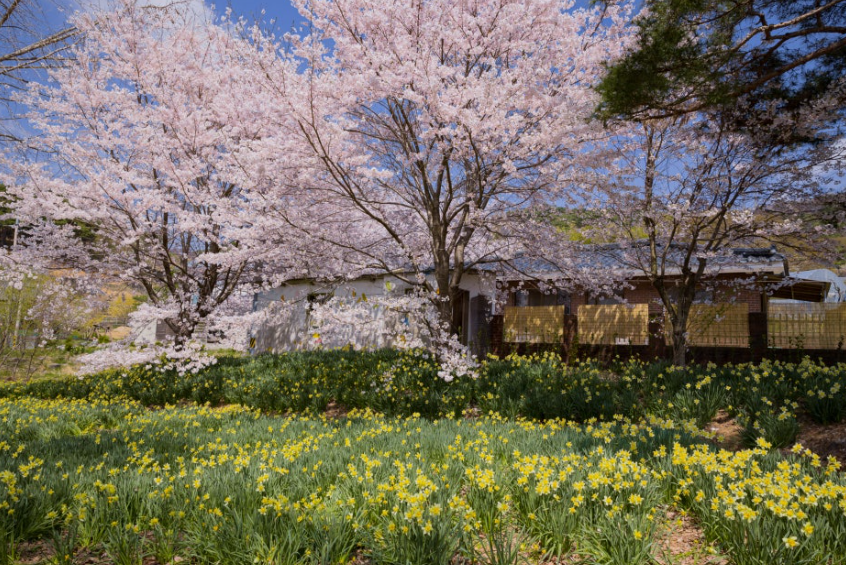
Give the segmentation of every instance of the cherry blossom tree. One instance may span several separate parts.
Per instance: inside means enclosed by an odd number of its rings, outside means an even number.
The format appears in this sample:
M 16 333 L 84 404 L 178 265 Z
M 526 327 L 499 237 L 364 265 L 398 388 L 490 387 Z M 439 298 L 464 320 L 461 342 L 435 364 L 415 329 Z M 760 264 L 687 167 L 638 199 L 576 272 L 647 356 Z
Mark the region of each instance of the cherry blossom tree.
M 57 339 L 66 338 L 72 333 L 81 331 L 92 315 L 104 307 L 103 294 L 96 281 L 81 271 L 58 267 L 77 264 L 84 254 L 79 248 L 73 224 L 56 225 L 51 222 L 42 221 L 24 226 L 14 226 L 12 238 L 8 245 L 0 248 L 0 367 L 13 376 L 18 375 L 29 377 L 34 371 L 42 368 L 42 361 Z
M 623 247 L 623 258 L 627 266 L 648 279 L 659 295 L 670 326 L 674 363 L 682 367 L 685 362 L 691 308 L 702 285 L 715 278 L 726 264 L 735 264 L 742 259 L 734 252 L 734 247 L 770 245 L 807 249 L 820 242 L 814 236 L 822 233 L 798 213 L 803 204 L 819 196 L 826 188 L 819 169 L 833 167 L 841 171 L 843 155 L 842 146 L 837 143 L 838 129 L 832 125 L 832 117 L 837 115 L 837 96 L 819 100 L 803 109 L 802 120 L 794 121 L 794 115 L 779 126 L 755 133 L 737 133 L 731 115 L 692 113 L 680 118 L 650 119 L 613 126 L 615 135 L 606 147 L 607 155 L 600 166 L 585 170 L 584 183 L 598 190 L 591 207 L 598 220 L 583 230 L 586 235 L 600 242 L 614 242 L 616 254 Z M 795 143 L 796 138 L 815 139 L 811 146 Z M 771 118 L 774 126 L 778 126 L 778 115 Z
M 19 90 L 32 80 L 34 74 L 41 70 L 61 65 L 65 61 L 68 48 L 72 43 L 78 31 L 71 26 L 58 26 L 51 25 L 46 14 L 50 8 L 55 8 L 50 0 L 2 0 L 0 4 L 0 105 L 14 117 L 14 106 L 9 104 L 12 93 Z M 9 128 L 9 124 L 3 124 L 0 134 L 0 141 L 21 141 L 16 132 Z
M 568 0 L 418 0 L 402 4 L 370 0 L 294 1 L 308 25 L 308 35 L 289 34 L 280 42 L 253 29 L 251 63 L 263 79 L 263 102 L 278 139 L 260 139 L 257 145 L 278 155 L 266 172 L 276 187 L 299 187 L 311 204 L 308 215 L 278 206 L 271 212 L 282 224 L 300 232 L 312 249 L 321 249 L 322 267 L 345 276 L 373 268 L 415 285 L 428 294 L 447 333 L 456 333 L 453 313 L 463 275 L 478 264 L 497 262 L 525 246 L 541 252 L 511 224 L 527 209 L 557 201 L 573 164 L 602 130 L 588 120 L 598 101 L 591 87 L 601 75 L 604 63 L 619 55 L 627 43 L 626 12 L 616 5 L 607 9 L 578 8 Z
M 177 3 L 161 7 L 128 0 L 76 15 L 73 22 L 81 37 L 68 64 L 50 71 L 48 84 L 32 86 L 21 100 L 31 108 L 30 120 L 38 133 L 28 143 L 40 150 L 39 159 L 17 160 L 8 184 L 17 199 L 14 212 L 21 217 L 84 222 L 95 227 L 96 237 L 88 244 L 86 269 L 103 277 L 118 277 L 142 287 L 150 298 L 148 312 L 167 323 L 179 348 L 232 297 L 254 272 L 255 251 L 265 237 L 255 228 L 263 200 L 254 196 L 264 181 L 257 170 L 259 160 L 243 152 L 243 141 L 259 139 L 268 132 L 254 99 L 246 67 L 236 56 L 244 50 L 233 46 L 242 40 L 225 25 L 216 25 L 209 14 L 193 10 L 191 4 Z

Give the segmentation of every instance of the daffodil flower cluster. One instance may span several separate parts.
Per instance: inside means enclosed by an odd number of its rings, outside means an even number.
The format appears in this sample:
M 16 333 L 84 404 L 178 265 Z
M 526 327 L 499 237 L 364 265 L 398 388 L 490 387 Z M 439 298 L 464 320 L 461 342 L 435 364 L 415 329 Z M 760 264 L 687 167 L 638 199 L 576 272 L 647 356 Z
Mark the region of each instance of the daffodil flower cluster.
M 624 419 L 580 424 L 556 419 L 543 423 L 490 416 L 474 419 L 387 418 L 368 411 L 354 411 L 344 418 L 265 415 L 243 407 L 166 406 L 152 411 L 133 401 L 44 400 L 22 397 L 0 400 L 0 529 L 18 544 L 41 538 L 56 538 L 64 555 L 101 546 L 117 563 L 127 556 L 153 555 L 162 562 L 178 557 L 203 561 L 280 563 L 343 562 L 362 552 L 376 562 L 450 563 L 457 555 L 481 563 L 565 556 L 574 552 L 608 563 L 647 563 L 655 557 L 655 541 L 668 508 L 691 512 L 736 563 L 752 563 L 763 556 L 774 562 L 791 562 L 792 557 L 829 559 L 846 553 L 846 482 L 833 463 L 825 463 L 802 447 L 784 458 L 763 440 L 753 449 L 738 452 L 716 451 L 689 425 L 655 417 L 638 423 Z

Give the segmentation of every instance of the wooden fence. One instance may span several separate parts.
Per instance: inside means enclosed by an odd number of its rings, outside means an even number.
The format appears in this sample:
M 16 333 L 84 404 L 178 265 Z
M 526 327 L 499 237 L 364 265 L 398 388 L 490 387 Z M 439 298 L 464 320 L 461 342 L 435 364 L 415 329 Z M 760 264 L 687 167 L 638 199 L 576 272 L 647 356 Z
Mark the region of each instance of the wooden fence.
M 631 305 L 621 304 L 619 305 L 581 305 L 578 309 L 577 318 L 579 342 L 584 344 L 595 345 L 647 345 L 649 338 L 649 319 L 648 304 L 639 304 Z
M 688 322 L 688 331 L 687 344 L 692 347 L 749 347 L 750 343 L 749 320 L 749 311 L 748 304 L 692 304 Z M 671 325 L 665 316 L 665 340 L 667 344 L 671 343 Z
M 566 311 L 566 306 L 532 306 L 528 307 L 505 307 L 503 327 L 504 341 L 514 343 L 560 343 L 564 336 L 564 318 Z
M 846 348 L 846 303 L 770 303 L 769 308 L 768 331 L 768 343 L 770 347 L 790 349 L 810 349 L 833 350 Z
M 800 349 L 812 351 L 846 351 L 846 303 L 770 303 L 766 314 L 754 314 L 761 317 L 753 337 L 750 328 L 750 315 L 747 303 L 710 305 L 698 304 L 692 306 L 688 327 L 688 346 L 703 348 L 749 348 L 752 340 L 757 348 Z M 562 344 L 576 332 L 580 344 L 601 346 L 618 345 L 646 346 L 650 344 L 649 314 L 647 304 L 631 305 L 579 305 L 576 316 L 566 316 L 566 307 L 559 306 L 506 307 L 502 321 L 502 341 L 507 343 L 540 344 Z M 670 322 L 665 316 L 663 323 L 664 342 L 667 346 L 671 343 Z M 657 336 L 661 335 L 660 323 L 651 331 Z

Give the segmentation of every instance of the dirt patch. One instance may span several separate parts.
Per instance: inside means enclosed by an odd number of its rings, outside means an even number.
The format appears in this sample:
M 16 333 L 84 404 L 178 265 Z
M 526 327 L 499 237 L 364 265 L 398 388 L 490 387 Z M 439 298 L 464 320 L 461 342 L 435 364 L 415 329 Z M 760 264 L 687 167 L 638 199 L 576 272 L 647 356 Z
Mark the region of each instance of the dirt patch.
M 333 400 L 328 403 L 324 412 L 324 416 L 329 419 L 338 419 L 346 417 L 349 413 L 349 409 L 337 403 Z
M 482 413 L 481 409 L 477 406 L 471 406 L 467 408 L 462 412 L 463 418 L 467 420 L 477 420 L 482 417 Z
M 841 464 L 841 471 L 846 471 L 846 422 L 835 424 L 824 425 L 818 424 L 806 417 L 800 420 L 800 427 L 796 442 L 809 449 L 821 457 L 824 463 L 829 456 L 833 456 Z M 717 447 L 733 451 L 743 449 L 743 434 L 744 428 L 737 423 L 736 419 L 731 417 L 727 412 L 720 410 L 714 419 L 706 426 L 705 430 L 715 434 L 713 442 Z M 780 451 L 786 455 L 791 452 L 789 447 Z
M 122 340 L 130 336 L 132 332 L 132 328 L 128 326 L 118 326 L 108 330 L 106 333 L 107 337 L 112 340 Z
M 33 542 L 28 542 L 20 543 L 16 549 L 18 555 L 18 559 L 15 563 L 22 565 L 33 565 L 45 563 L 53 557 L 55 553 L 51 543 L 45 540 Z
M 825 461 L 830 456 L 836 457 L 841 466 L 841 472 L 846 468 L 846 422 L 837 424 L 821 425 L 804 418 L 800 423 L 800 430 L 796 441 L 817 454 Z
M 713 545 L 707 542 L 695 519 L 686 514 L 671 509 L 666 512 L 666 520 L 656 536 L 654 553 L 657 563 L 664 565 L 724 565 L 728 564 L 728 559 L 719 553 Z
M 349 565 L 370 565 L 372 562 L 363 550 L 358 550 L 350 557 Z
M 15 565 L 48 565 L 54 563 L 55 553 L 51 542 L 44 540 L 34 542 L 21 543 L 17 548 L 18 558 Z M 74 550 L 73 561 L 74 565 L 114 565 L 114 561 L 103 550 L 102 544 L 89 548 L 78 548 Z M 154 557 L 146 554 L 142 559 L 142 565 L 163 565 Z M 183 563 L 186 559 L 177 555 L 168 565 Z M 355 561 L 350 565 L 364 565 L 368 562 Z
M 577 553 L 570 553 L 557 560 L 538 561 L 538 565 L 583 565 L 590 562 L 588 557 L 581 556 Z M 534 561 L 527 557 L 525 563 L 531 563 Z
M 112 565 L 113 562 L 109 559 L 107 554 L 102 551 L 97 551 L 90 548 L 81 550 L 75 555 L 74 560 L 75 565 Z
M 735 451 L 743 448 L 742 433 L 743 435 L 743 427 L 738 424 L 735 418 L 731 417 L 725 410 L 719 410 L 714 418 L 705 428 L 705 430 L 715 434 L 713 441 L 717 447 L 724 449 Z

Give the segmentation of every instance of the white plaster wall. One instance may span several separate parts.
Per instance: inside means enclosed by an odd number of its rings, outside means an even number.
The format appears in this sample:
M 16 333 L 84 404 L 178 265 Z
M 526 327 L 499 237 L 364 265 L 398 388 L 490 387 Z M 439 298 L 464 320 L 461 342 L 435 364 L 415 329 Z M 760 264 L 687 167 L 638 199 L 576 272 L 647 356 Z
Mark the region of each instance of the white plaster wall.
M 357 299 L 363 296 L 374 297 L 386 294 L 386 281 L 392 285 L 392 293 L 403 293 L 411 286 L 394 277 L 377 276 L 359 279 L 332 287 L 305 281 L 296 281 L 256 295 L 254 306 L 256 310 L 271 308 L 271 318 L 255 333 L 255 352 L 279 352 L 311 347 L 315 345 L 312 335 L 321 331 L 310 320 L 307 314 L 307 296 L 311 293 L 331 292 L 335 298 Z M 330 348 L 351 345 L 357 348 L 369 348 L 392 347 L 397 326 L 404 323 L 401 316 L 391 312 L 387 313 L 375 307 L 373 311 L 374 320 L 380 320 L 379 324 L 367 324 L 360 327 L 350 327 L 324 340 L 321 345 Z M 463 277 L 461 288 L 468 291 L 470 300 L 481 295 L 492 296 L 493 283 L 474 274 L 468 274 Z M 479 331 L 486 328 L 485 320 L 471 308 L 468 319 L 468 338 L 472 346 L 477 342 Z M 273 310 L 279 311 L 284 308 L 289 314 L 273 318 Z
M 156 343 L 157 326 L 165 322 L 149 321 L 142 325 L 132 328 L 129 340 L 136 345 L 152 345 Z M 246 345 L 247 335 L 226 335 L 221 339 L 213 343 L 207 343 L 208 349 L 230 349 L 243 350 Z
M 156 333 L 156 321 L 149 321 L 144 324 L 139 326 L 131 326 L 130 341 L 138 345 L 151 345 L 155 343 Z
M 312 293 L 330 293 L 336 298 L 354 300 L 363 297 L 383 296 L 387 291 L 385 282 L 391 282 L 392 292 L 401 294 L 411 286 L 393 277 L 367 277 L 333 286 L 304 281 L 293 282 L 256 295 L 255 310 L 270 308 L 270 319 L 256 331 L 255 352 L 276 352 L 315 347 L 317 344 L 312 335 L 321 331 L 308 316 L 308 295 Z M 358 348 L 379 348 L 392 346 L 396 325 L 403 322 L 398 316 L 374 307 L 372 320 L 382 320 L 374 325 L 369 323 L 361 327 L 350 327 L 343 331 L 333 332 L 331 336 L 321 335 L 321 346 L 329 348 L 342 347 L 348 345 Z M 276 316 L 273 310 L 286 312 Z

